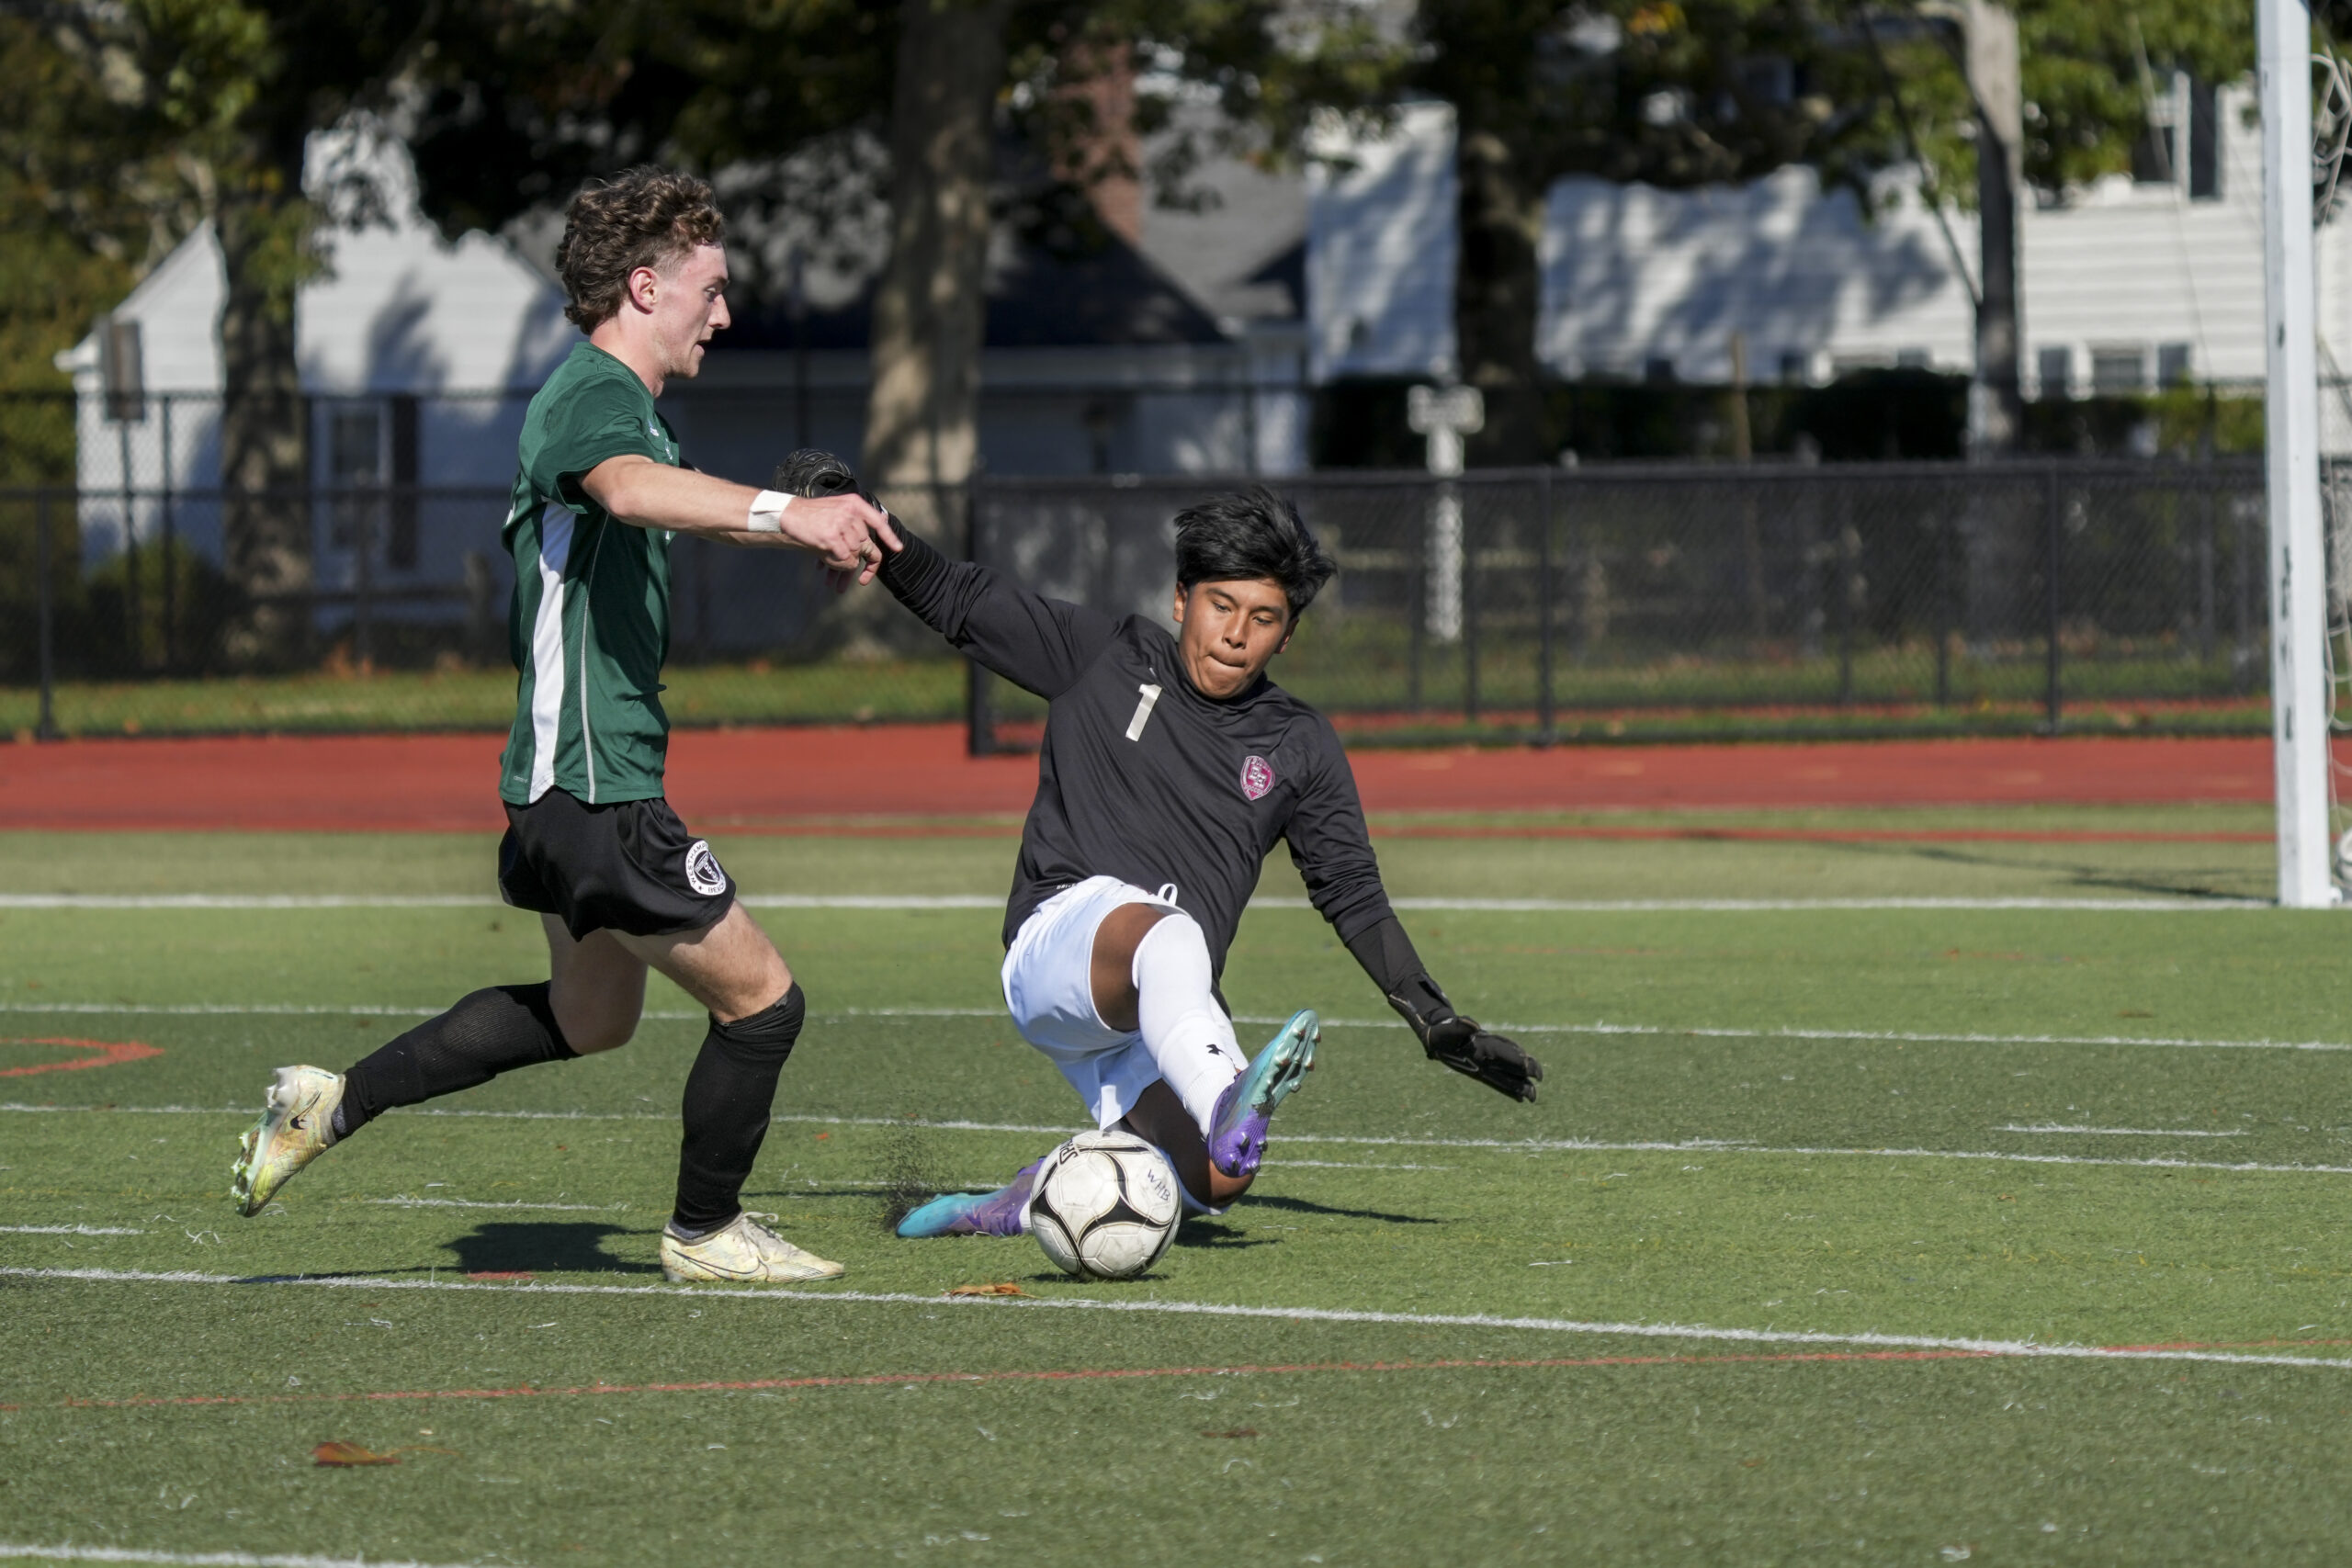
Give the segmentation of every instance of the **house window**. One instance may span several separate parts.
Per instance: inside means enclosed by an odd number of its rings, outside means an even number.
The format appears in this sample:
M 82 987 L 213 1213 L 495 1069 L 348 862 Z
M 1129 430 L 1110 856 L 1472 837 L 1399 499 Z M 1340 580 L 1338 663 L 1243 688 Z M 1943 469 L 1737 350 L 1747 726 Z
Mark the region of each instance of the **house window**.
M 2183 178 L 2189 106 L 2188 78 L 2182 73 L 2175 73 L 2154 77 L 2145 105 L 2145 118 L 2132 145 L 2132 172 L 2135 181 L 2145 184 L 2177 184 Z
M 2192 379 L 2192 350 L 2190 344 L 2184 343 L 2160 344 L 2157 349 L 2157 384 L 2160 389 L 2186 384 Z
M 1896 366 L 1899 369 L 1926 370 L 1931 368 L 1931 355 L 1928 350 L 1922 348 L 1906 348 L 1898 350 L 1895 360 Z
M 1674 359 L 1661 355 L 1645 358 L 1644 364 L 1643 379 L 1650 385 L 1672 385 L 1676 379 L 1676 368 Z
M 1780 379 L 1783 384 L 1797 385 L 1807 383 L 1811 379 L 1812 355 L 1801 352 L 1783 352 L 1780 356 Z
M 2073 396 L 2073 350 L 2066 345 L 2051 345 L 2038 349 L 2036 360 L 2041 399 L 2064 400 Z
M 2125 395 L 2142 392 L 2146 389 L 2147 373 L 2145 350 L 2141 345 L 2096 347 L 2092 351 L 2092 389 L 2096 395 Z
M 2189 126 L 2188 155 L 2188 194 L 2192 199 L 2218 199 L 2222 194 L 2222 163 L 2220 153 L 2220 127 L 2216 90 L 2211 83 L 2193 81 L 2188 93 Z
M 386 562 L 391 569 L 413 571 L 419 563 L 419 500 L 415 488 L 419 480 L 419 400 L 414 395 L 405 394 L 390 398 L 389 479 L 395 489 L 390 500 L 390 523 L 386 541 Z
M 331 543 L 356 553 L 363 550 L 390 569 L 413 571 L 419 563 L 419 505 L 415 489 L 419 475 L 419 400 L 411 394 L 387 398 L 339 400 L 326 403 L 324 418 L 325 483 L 334 493 L 329 508 Z

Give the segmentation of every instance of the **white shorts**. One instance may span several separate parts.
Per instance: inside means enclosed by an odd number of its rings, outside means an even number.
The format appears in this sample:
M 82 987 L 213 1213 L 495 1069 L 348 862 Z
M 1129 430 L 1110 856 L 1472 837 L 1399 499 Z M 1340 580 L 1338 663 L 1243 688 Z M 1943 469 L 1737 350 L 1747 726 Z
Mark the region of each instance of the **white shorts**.
M 1137 902 L 1174 909 L 1170 900 L 1109 876 L 1097 875 L 1063 890 L 1039 906 L 1020 926 L 1002 966 L 1001 978 L 1008 1010 L 1022 1036 L 1054 1061 L 1103 1129 L 1115 1124 L 1132 1110 L 1142 1092 L 1162 1077 L 1139 1032 L 1115 1030 L 1101 1019 L 1094 1007 L 1091 986 L 1092 948 L 1099 925 L 1114 908 Z

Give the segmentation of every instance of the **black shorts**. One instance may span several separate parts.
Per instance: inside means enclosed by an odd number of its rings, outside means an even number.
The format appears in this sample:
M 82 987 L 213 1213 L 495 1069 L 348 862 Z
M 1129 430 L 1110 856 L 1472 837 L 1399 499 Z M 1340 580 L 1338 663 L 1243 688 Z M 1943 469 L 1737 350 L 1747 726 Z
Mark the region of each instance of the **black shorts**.
M 551 788 L 529 807 L 505 806 L 510 826 L 500 846 L 499 886 L 505 901 L 515 908 L 560 916 L 575 941 L 603 928 L 640 936 L 666 935 L 709 927 L 724 916 L 735 895 L 731 883 L 704 840 L 693 838 L 666 801 L 659 798 L 588 806 L 560 789 Z

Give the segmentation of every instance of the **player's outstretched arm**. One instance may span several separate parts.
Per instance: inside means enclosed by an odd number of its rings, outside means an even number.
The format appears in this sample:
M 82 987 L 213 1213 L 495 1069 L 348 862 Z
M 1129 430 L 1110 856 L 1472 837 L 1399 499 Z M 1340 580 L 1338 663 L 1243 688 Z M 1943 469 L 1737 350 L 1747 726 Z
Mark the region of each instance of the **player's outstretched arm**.
M 1349 949 L 1382 989 L 1385 999 L 1413 1031 L 1430 1058 L 1518 1100 L 1533 1101 L 1543 1073 L 1542 1065 L 1509 1038 L 1487 1031 L 1472 1019 L 1457 1012 L 1424 966 L 1393 913 L 1348 942 Z
M 1069 687 L 1115 633 L 1113 619 L 1086 607 L 1037 595 L 970 561 L 950 561 L 910 529 L 896 541 L 878 575 L 884 586 L 912 613 L 978 664 L 1049 701 Z M 808 448 L 793 453 L 775 471 L 774 482 L 778 491 L 802 495 L 865 494 L 849 465 L 831 454 Z
M 797 547 L 819 555 L 829 570 L 854 576 L 861 583 L 873 580 L 888 553 L 901 547 L 886 512 L 855 491 L 819 496 L 786 497 L 629 454 L 608 458 L 582 476 L 582 488 L 616 519 L 638 527 L 671 529 L 736 545 Z

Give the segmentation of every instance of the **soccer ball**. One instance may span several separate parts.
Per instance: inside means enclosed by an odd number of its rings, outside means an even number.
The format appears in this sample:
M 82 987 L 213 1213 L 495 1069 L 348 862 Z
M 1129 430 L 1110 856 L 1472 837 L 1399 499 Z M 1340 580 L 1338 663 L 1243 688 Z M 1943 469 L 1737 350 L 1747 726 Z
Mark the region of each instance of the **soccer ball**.
M 1083 1133 L 1053 1150 L 1046 1158 L 1024 1212 L 1025 1225 L 1055 1265 L 1080 1279 L 1122 1280 L 1141 1275 L 1161 1258 L 1171 1244 L 1182 1212 L 1174 1172 L 1164 1154 L 1140 1138 L 1122 1131 Z

